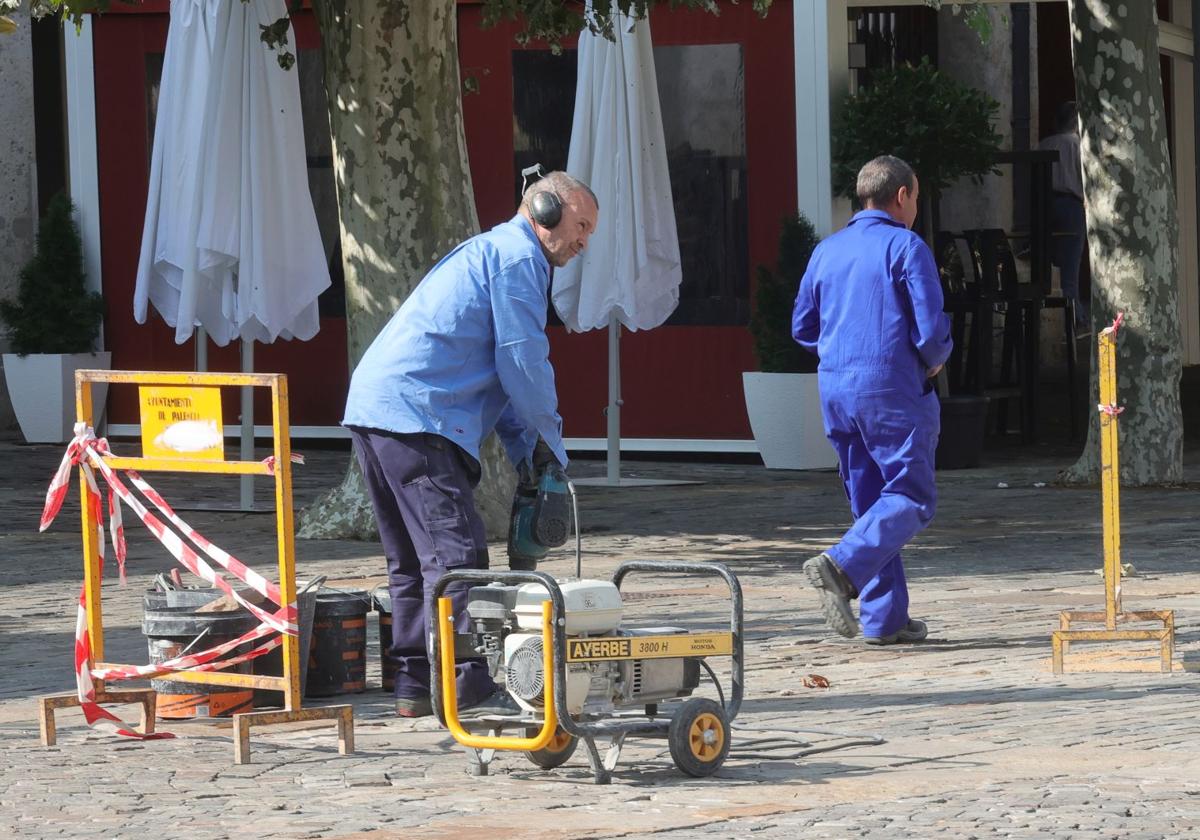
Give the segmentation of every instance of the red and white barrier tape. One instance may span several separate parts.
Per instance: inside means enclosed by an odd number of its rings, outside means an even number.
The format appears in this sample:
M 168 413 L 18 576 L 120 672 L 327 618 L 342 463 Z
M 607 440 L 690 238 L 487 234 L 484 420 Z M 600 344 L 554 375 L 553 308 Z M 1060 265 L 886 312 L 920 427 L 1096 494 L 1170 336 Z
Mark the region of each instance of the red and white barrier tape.
M 1101 334 L 1111 334 L 1114 338 L 1124 323 L 1125 317 L 1124 312 L 1118 312 L 1116 317 L 1111 325 L 1102 330 Z
M 267 466 L 273 476 L 274 475 L 276 459 L 274 455 L 270 455 L 261 462 Z M 305 459 L 303 455 L 296 453 L 291 453 L 289 460 L 293 463 L 304 465 L 305 463 Z
M 1115 417 L 1121 414 L 1125 411 L 1125 407 L 1120 407 L 1113 405 L 1098 404 L 1097 409 L 1103 414 L 1110 416 Z
M 88 724 L 121 736 L 146 739 L 174 737 L 164 732 L 144 735 L 133 730 L 97 704 L 93 678 L 107 681 L 152 677 L 182 670 L 214 671 L 253 659 L 278 647 L 282 642 L 277 636 L 241 655 L 226 659 L 218 658 L 246 643 L 279 633 L 298 635 L 296 604 L 282 606 L 280 589 L 227 552 L 214 545 L 178 516 L 160 495 L 134 471 L 129 471 L 130 479 L 163 516 L 218 565 L 281 609 L 271 614 L 246 600 L 230 583 L 135 497 L 103 459 L 110 451 L 106 440 L 96 438 L 93 429 L 76 423 L 74 436 L 49 486 L 39 527 L 43 532 L 53 522 L 65 499 L 73 466 L 79 466 L 87 485 L 87 503 L 97 526 L 97 550 L 102 571 L 105 551 L 100 490 L 93 471 L 99 470 L 108 486 L 108 508 L 111 536 L 123 584 L 125 580 L 126 549 L 120 503 L 123 499 L 153 534 L 185 568 L 228 595 L 258 618 L 261 624 L 235 639 L 202 651 L 143 666 L 120 666 L 89 670 L 86 664 L 92 659 L 85 594 L 81 590 L 77 620 L 75 652 L 76 679 L 80 704 Z M 293 455 L 291 460 L 303 464 L 303 456 Z M 274 457 L 265 460 L 273 473 Z

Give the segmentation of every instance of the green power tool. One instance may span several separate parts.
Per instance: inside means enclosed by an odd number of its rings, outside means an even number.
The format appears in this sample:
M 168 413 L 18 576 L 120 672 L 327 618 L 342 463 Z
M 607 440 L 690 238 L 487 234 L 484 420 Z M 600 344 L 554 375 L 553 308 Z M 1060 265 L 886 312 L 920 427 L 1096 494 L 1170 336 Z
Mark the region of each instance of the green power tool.
M 535 570 L 538 562 L 545 557 L 549 550 L 563 545 L 567 540 L 569 528 L 569 504 L 567 478 L 562 466 L 552 457 L 538 457 L 539 452 L 535 454 L 536 467 L 524 461 L 518 470 L 518 482 L 513 501 L 507 547 L 510 569 L 528 571 Z M 539 448 L 545 446 L 539 441 Z

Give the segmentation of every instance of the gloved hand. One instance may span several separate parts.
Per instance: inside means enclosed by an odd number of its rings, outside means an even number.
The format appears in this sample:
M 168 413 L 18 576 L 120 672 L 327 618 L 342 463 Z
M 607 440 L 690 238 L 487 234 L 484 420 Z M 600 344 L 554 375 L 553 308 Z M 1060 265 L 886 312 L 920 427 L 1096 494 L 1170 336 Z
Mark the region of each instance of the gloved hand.
M 527 495 L 531 495 L 536 492 L 537 475 L 537 471 L 527 458 L 517 465 L 517 485 L 516 490 L 518 494 L 523 493 Z
M 544 440 L 539 437 L 532 454 L 532 459 L 533 473 L 537 473 L 548 464 L 552 463 L 559 464 L 558 460 L 553 451 Z

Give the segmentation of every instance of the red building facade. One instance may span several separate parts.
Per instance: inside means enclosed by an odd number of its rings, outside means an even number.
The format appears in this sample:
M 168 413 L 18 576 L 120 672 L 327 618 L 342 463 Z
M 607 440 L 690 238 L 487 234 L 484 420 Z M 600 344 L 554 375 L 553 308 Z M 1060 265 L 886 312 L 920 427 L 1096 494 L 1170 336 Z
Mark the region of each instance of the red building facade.
M 756 366 L 748 329 L 754 266 L 775 264 L 780 220 L 797 206 L 793 40 L 790 4 L 776 2 L 765 20 L 754 15 L 750 3 L 722 4 L 720 15 L 661 8 L 650 17 L 684 268 L 680 308 L 666 325 L 622 338 L 622 437 L 683 440 L 743 440 L 751 437 L 742 398 L 741 373 Z M 146 197 L 154 116 L 168 23 L 165 5 L 146 4 L 134 12 L 102 15 L 94 23 L 97 129 L 103 289 L 107 306 L 106 339 L 116 369 L 187 370 L 194 365 L 194 342 L 180 346 L 158 317 L 143 326 L 133 322 L 132 301 Z M 480 222 L 484 229 L 511 217 L 519 197 L 519 167 L 536 160 L 554 169 L 566 165 L 575 83 L 573 43 L 558 56 L 543 45 L 518 46 L 512 24 L 483 30 L 479 5 L 463 1 L 459 7 L 459 39 L 467 143 Z M 255 368 L 289 374 L 294 427 L 336 427 L 348 381 L 332 166 L 315 19 L 305 11 L 294 18 L 312 193 L 336 286 L 321 299 L 322 331 L 310 342 L 281 341 L 256 348 Z M 569 334 L 556 323 L 549 329 L 566 435 L 570 438 L 603 437 L 607 378 L 605 333 Z M 110 423 L 136 423 L 135 395 L 117 393 L 110 402 Z M 209 369 L 238 369 L 238 349 L 234 346 L 209 349 Z M 228 422 L 236 422 L 235 406 L 229 404 Z

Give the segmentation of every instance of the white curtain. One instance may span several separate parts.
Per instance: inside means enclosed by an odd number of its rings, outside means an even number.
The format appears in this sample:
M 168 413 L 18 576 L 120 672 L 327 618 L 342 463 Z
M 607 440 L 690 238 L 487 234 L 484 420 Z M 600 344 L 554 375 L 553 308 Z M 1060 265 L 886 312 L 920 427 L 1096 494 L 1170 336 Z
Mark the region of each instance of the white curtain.
M 146 214 L 134 300 L 135 319 L 144 324 L 151 304 L 176 331 L 176 341 L 183 344 L 200 325 L 219 346 L 237 338 L 269 343 L 279 337 L 309 339 L 319 331 L 316 297 L 331 283 L 309 190 L 300 105 L 298 69 L 283 70 L 259 37 L 259 28 L 286 15 L 285 0 L 172 0 L 170 26 L 160 89 Z

